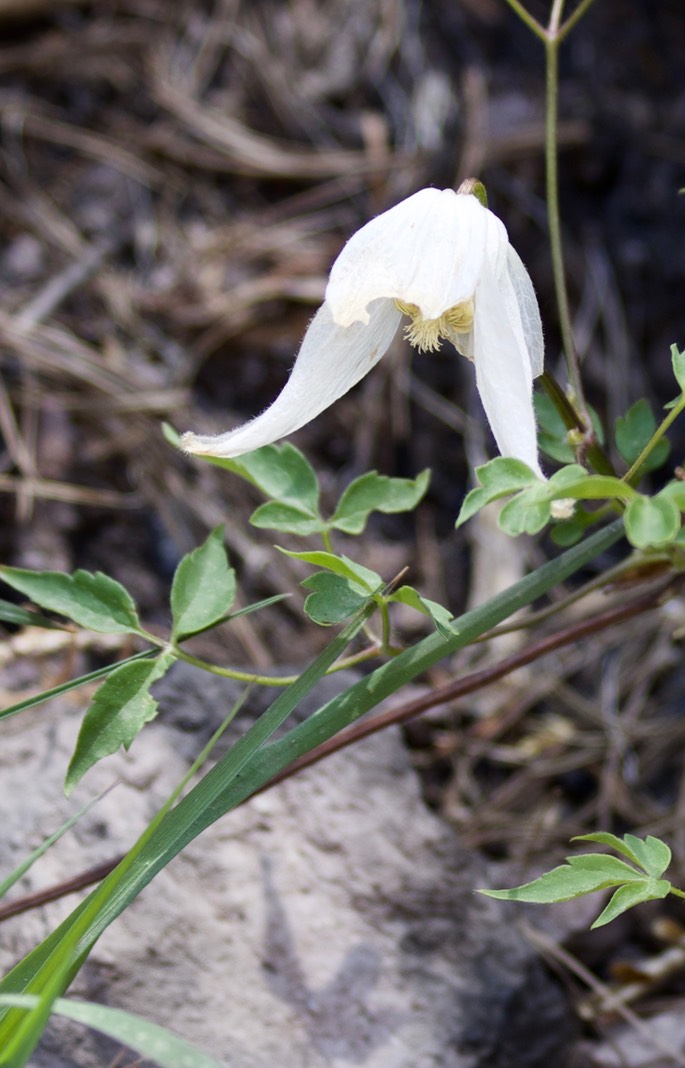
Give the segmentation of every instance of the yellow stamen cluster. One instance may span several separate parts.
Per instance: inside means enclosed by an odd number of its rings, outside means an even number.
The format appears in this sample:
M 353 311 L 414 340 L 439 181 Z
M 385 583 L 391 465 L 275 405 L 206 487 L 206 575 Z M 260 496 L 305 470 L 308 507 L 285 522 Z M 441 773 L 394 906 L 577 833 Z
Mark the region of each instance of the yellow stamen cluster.
M 417 305 L 396 300 L 395 304 L 402 313 L 410 318 L 411 322 L 405 329 L 405 338 L 421 352 L 440 350 L 442 338 L 451 339 L 454 334 L 466 334 L 472 329 L 474 314 L 474 300 L 467 300 L 447 310 L 438 319 L 424 319 Z

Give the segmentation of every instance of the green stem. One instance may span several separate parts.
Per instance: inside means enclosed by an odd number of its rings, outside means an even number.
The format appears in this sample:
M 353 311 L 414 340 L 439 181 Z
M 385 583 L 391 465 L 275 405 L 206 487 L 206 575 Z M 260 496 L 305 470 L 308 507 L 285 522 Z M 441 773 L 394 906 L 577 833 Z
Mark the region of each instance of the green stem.
M 546 123 L 545 144 L 547 209 L 552 267 L 562 340 L 569 378 L 586 432 L 591 430 L 591 424 L 588 420 L 577 352 L 575 348 L 568 297 L 563 253 L 559 201 L 558 174 L 558 38 L 546 35 L 545 42 L 546 72 Z
M 682 394 L 675 406 L 669 412 L 626 474 L 623 476 L 623 480 L 632 485 L 640 471 L 641 467 L 678 416 L 685 410 L 685 394 Z
M 250 684 L 271 687 L 280 687 L 289 686 L 297 681 L 300 675 L 262 675 L 219 666 L 188 653 L 177 646 L 173 646 L 170 651 L 179 659 L 209 673 L 222 677 Z M 324 673 L 331 674 L 349 668 L 378 656 L 385 648 L 376 643 L 357 653 L 341 659 Z
M 558 41 L 561 42 L 584 15 L 594 1 L 595 0 L 582 0 L 578 7 L 568 18 L 558 31 L 557 36 Z
M 324 548 L 328 553 L 334 554 L 334 549 L 332 541 L 331 534 L 329 530 L 321 530 L 321 536 Z
M 188 653 L 176 643 L 167 641 L 141 628 L 139 634 L 162 652 L 167 652 L 179 659 L 213 675 L 253 685 L 272 687 L 284 687 L 292 685 L 299 679 L 300 675 L 265 675 L 232 668 L 225 668 Z M 333 674 L 374 658 L 386 652 L 393 656 L 396 652 L 391 648 L 384 645 L 372 636 L 371 645 L 356 653 L 341 659 L 324 673 Z M 137 657 L 149 656 L 151 651 L 146 651 Z M 105 671 L 112 671 L 111 667 Z
M 681 898 L 685 898 L 685 892 L 675 887 L 671 886 L 670 893 L 676 896 Z
M 568 430 L 574 430 L 584 435 L 586 442 L 586 455 L 594 470 L 600 474 L 615 476 L 616 472 L 610 459 L 596 440 L 593 433 L 591 440 L 587 441 L 587 434 L 583 420 L 580 415 L 551 372 L 545 370 L 540 377 L 541 384 L 546 393 L 553 403 Z
M 379 606 L 382 625 L 381 640 L 382 638 L 382 646 L 384 650 L 389 650 L 391 647 L 391 630 L 389 610 L 387 601 L 383 600 Z
M 563 10 L 565 5 L 565 0 L 553 0 L 547 31 L 547 38 L 557 37 L 559 28 L 563 14 Z
M 537 36 L 544 41 L 546 40 L 546 30 L 525 8 L 519 0 L 506 0 L 510 7 L 525 25 Z

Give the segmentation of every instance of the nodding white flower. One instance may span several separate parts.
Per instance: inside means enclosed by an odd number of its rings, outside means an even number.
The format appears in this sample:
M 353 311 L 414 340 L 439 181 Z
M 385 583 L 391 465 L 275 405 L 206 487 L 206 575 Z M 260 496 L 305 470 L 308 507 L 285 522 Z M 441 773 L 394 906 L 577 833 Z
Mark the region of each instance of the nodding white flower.
M 187 452 L 231 458 L 275 441 L 302 427 L 354 386 L 385 354 L 404 318 L 406 339 L 421 352 L 438 350 L 445 338 L 475 364 L 476 382 L 484 408 L 501 454 L 522 460 L 542 478 L 538 462 L 536 426 L 532 402 L 532 382 L 543 370 L 543 335 L 537 301 L 529 275 L 509 241 L 504 224 L 472 194 L 429 188 L 419 191 L 366 224 L 350 238 L 331 269 L 323 303 L 310 324 L 287 383 L 272 405 L 256 418 L 234 430 L 213 437 L 184 433 L 180 446 Z

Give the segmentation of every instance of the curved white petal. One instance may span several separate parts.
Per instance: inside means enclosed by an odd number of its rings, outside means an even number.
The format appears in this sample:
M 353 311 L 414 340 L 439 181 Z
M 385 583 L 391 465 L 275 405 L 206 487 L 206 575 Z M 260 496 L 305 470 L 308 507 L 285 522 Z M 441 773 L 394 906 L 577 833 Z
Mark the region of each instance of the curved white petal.
M 537 432 L 532 399 L 532 377 L 531 362 L 517 310 L 516 293 L 506 271 L 497 279 L 490 266 L 486 264 L 476 295 L 474 327 L 474 348 L 477 386 L 491 428 L 501 455 L 523 460 L 539 477 L 544 478 L 538 462 Z
M 378 300 L 369 307 L 369 324 L 356 323 L 342 328 L 333 319 L 328 305 L 324 303 L 310 324 L 286 385 L 272 405 L 256 418 L 232 431 L 216 436 L 206 436 L 187 433 L 181 437 L 181 447 L 185 452 L 231 458 L 273 442 L 295 431 L 310 421 L 356 384 L 384 355 L 397 329 L 401 315 L 392 302 Z
M 326 293 L 326 300 L 336 321 L 342 325 L 367 320 L 369 302 L 379 298 L 395 299 L 417 305 L 424 319 L 438 319 L 445 311 L 472 297 L 477 284 L 484 258 L 504 254 L 508 239 L 504 225 L 472 195 L 428 188 L 418 192 L 369 222 L 350 238 L 332 267 Z
M 530 276 L 514 248 L 508 244 L 507 251 L 507 271 L 515 293 L 525 341 L 530 356 L 533 378 L 538 377 L 544 371 L 544 343 L 541 319 L 537 300 Z

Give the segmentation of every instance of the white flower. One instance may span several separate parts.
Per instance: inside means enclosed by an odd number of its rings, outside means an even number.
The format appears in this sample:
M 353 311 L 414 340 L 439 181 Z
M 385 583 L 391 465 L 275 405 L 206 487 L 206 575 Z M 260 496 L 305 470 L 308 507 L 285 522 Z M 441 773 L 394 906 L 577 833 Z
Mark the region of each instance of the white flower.
M 258 417 L 236 429 L 214 437 L 184 433 L 180 446 L 187 452 L 231 458 L 278 440 L 303 426 L 349 390 L 381 359 L 392 341 L 404 316 L 409 320 L 404 336 L 420 351 L 438 350 L 444 338 L 475 363 L 477 388 L 501 454 L 522 460 L 543 478 L 538 464 L 536 427 L 532 401 L 532 379 L 543 371 L 543 338 L 538 305 L 528 273 L 510 243 L 503 223 L 471 194 L 430 188 L 421 190 L 366 224 L 350 238 L 332 267 L 323 304 L 310 323 L 287 384 L 272 405 Z

